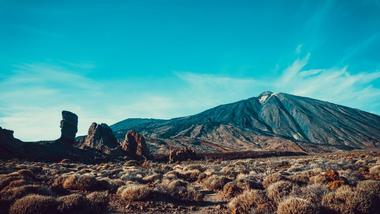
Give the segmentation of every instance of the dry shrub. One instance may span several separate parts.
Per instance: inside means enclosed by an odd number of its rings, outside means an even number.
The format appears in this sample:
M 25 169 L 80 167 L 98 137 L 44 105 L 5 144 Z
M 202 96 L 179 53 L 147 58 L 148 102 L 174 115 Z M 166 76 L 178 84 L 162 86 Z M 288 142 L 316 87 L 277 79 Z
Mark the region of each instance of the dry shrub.
M 35 176 L 33 175 L 32 171 L 23 169 L 21 170 L 19 170 L 19 171 L 4 175 L 0 175 L 0 190 L 2 190 L 6 187 L 10 185 L 12 182 L 24 180 L 26 184 L 27 182 L 25 181 L 33 181 L 35 180 Z
M 322 201 L 322 205 L 327 208 L 327 210 L 331 212 L 332 213 L 354 213 L 354 210 L 352 204 L 353 199 L 355 195 L 355 194 L 351 187 L 347 186 L 343 186 L 339 188 L 334 192 L 331 192 L 323 196 Z
M 263 191 L 257 190 L 248 190 L 246 191 L 231 200 L 228 205 L 232 213 L 237 214 L 250 213 L 254 213 L 258 214 L 263 213 L 273 213 L 274 209 L 274 207 L 272 203 L 268 198 Z
M 240 174 L 236 177 L 236 181 L 239 188 L 243 190 L 254 189 L 263 189 L 263 187 L 261 183 L 256 180 L 259 180 L 255 177 L 251 175 L 241 174 Z
M 380 165 L 375 165 L 377 166 L 374 166 L 370 168 L 369 169 L 369 174 L 376 176 L 380 176 Z
M 355 192 L 354 197 L 351 203 L 354 210 L 354 213 L 379 213 L 380 211 L 380 196 L 373 193 L 364 192 L 362 191 L 357 191 L 359 192 Z
M 162 178 L 163 177 L 162 174 L 156 173 L 152 173 L 154 174 L 148 175 L 142 178 L 142 181 L 145 183 L 155 183 L 160 182 L 160 181 Z
M 82 195 L 80 194 L 73 194 L 69 195 L 63 196 L 58 199 L 59 202 L 61 202 L 58 208 L 58 209 L 61 213 L 70 214 L 80 214 L 78 213 L 88 214 L 92 213 L 92 208 L 90 203 L 88 199 Z
M 0 191 L 5 191 L 12 188 L 17 187 L 24 186 L 29 184 L 26 180 L 22 179 L 16 179 L 18 180 L 14 180 L 10 182 L 9 183 L 9 184 Z
M 336 181 L 332 181 L 327 184 L 328 189 L 333 190 L 337 189 L 338 188 L 343 185 L 347 184 L 348 183 L 344 180 L 334 180 Z
M 124 186 L 120 187 L 117 191 L 117 195 L 121 197 L 123 199 L 130 201 L 150 200 L 153 198 L 154 190 L 150 187 L 148 185 L 136 184 L 131 184 Z
M 49 188 L 39 185 L 27 185 L 23 186 L 10 188 L 0 192 L 0 209 L 7 210 L 12 203 L 17 199 L 18 199 L 30 194 L 48 195 L 52 195 L 52 193 Z
M 198 175 L 197 182 L 201 182 L 209 176 L 205 173 L 201 173 Z
M 231 181 L 231 180 L 224 176 L 217 175 L 213 175 L 203 180 L 202 184 L 207 188 L 210 190 L 215 191 L 223 189 L 224 185 L 229 182 Z
M 203 199 L 203 194 L 200 193 L 195 190 L 188 185 L 188 183 L 182 180 L 173 180 L 168 183 L 164 183 L 162 184 L 160 189 L 162 194 L 170 196 L 170 198 L 174 200 L 175 201 L 202 201 Z
M 101 192 L 97 191 L 99 192 L 93 192 L 89 194 L 86 196 L 89 201 L 90 201 L 91 205 L 94 209 L 93 208 L 93 213 L 98 214 L 102 213 L 106 213 L 108 205 L 109 200 L 107 192 Z
M 89 191 L 105 190 L 109 188 L 109 183 L 103 180 L 98 180 L 93 176 L 87 175 L 81 176 L 75 175 L 71 175 L 66 178 L 65 179 L 62 185 L 64 189 L 74 190 Z
M 278 204 L 277 213 L 278 214 L 315 214 L 320 213 L 320 208 L 314 204 L 307 200 L 301 198 L 295 197 L 289 197 L 282 201 Z
M 354 209 L 356 213 L 375 213 L 380 211 L 380 181 L 370 180 L 366 180 L 358 183 L 352 202 L 351 202 Z
M 326 186 L 318 184 L 315 184 L 311 185 L 295 189 L 292 193 L 291 195 L 295 197 L 299 197 L 307 200 L 314 204 L 320 204 L 323 196 L 328 193 L 328 188 L 327 190 Z
M 270 185 L 279 181 L 286 180 L 288 180 L 285 176 L 278 172 L 276 173 L 274 173 L 269 175 L 265 177 L 262 183 L 262 185 L 265 187 L 263 188 L 268 188 Z
M 325 178 L 324 174 L 317 174 L 319 175 L 315 175 L 309 178 L 309 183 L 312 184 L 323 184 L 327 183 L 326 176 Z
M 233 182 L 228 182 L 228 183 L 224 185 L 223 190 L 223 196 L 227 198 L 235 197 L 236 196 L 242 192 L 242 189 L 239 188 L 237 182 L 235 181 L 231 181 Z
M 278 181 L 278 182 L 271 184 L 267 189 L 267 193 L 269 198 L 277 203 L 281 201 L 283 198 L 291 193 L 295 187 L 294 184 L 288 181 Z
M 181 177 L 187 181 L 192 182 L 196 181 L 198 178 L 198 177 L 201 173 L 201 171 L 197 169 L 194 169 L 190 170 L 184 171 L 181 173 L 182 175 Z
M 356 187 L 358 191 L 364 191 L 362 192 L 372 193 L 380 195 L 380 181 L 374 180 L 366 180 L 358 182 L 357 187 Z
M 59 202 L 53 197 L 49 196 L 45 196 L 33 194 L 24 197 L 16 201 L 11 207 L 9 211 L 10 214 L 37 214 L 35 213 L 44 214 L 51 214 L 58 213 L 57 209 L 59 205 Z

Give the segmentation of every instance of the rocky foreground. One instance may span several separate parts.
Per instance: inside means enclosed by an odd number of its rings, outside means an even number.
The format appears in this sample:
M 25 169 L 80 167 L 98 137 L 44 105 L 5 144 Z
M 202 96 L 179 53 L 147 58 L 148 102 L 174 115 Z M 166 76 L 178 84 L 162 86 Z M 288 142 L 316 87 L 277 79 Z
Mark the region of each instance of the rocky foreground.
M 0 161 L 0 213 L 22 214 L 29 213 L 170 213 L 280 213 L 380 213 L 380 152 L 355 151 L 351 152 L 338 152 L 313 156 L 279 157 L 237 160 L 189 161 L 170 163 L 161 163 L 149 161 L 136 161 L 110 162 L 95 164 L 76 163 L 66 160 L 59 162 L 41 162 L 10 160 Z

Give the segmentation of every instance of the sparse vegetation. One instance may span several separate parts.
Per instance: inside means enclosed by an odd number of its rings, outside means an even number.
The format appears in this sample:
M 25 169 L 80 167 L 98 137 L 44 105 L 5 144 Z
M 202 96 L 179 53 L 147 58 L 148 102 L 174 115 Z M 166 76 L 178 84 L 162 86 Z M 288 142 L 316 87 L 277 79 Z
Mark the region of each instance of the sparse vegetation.
M 43 214 L 47 214 L 58 213 L 58 209 L 59 203 L 54 197 L 49 196 L 45 196 L 32 194 L 33 195 L 29 195 L 17 200 L 11 207 L 9 211 L 10 214 L 37 214 L 35 213 Z
M 0 161 L 0 213 L 37 213 L 70 213 L 190 213 L 194 211 L 205 213 L 319 213 L 376 213 L 380 208 L 380 179 L 377 173 L 379 162 L 379 153 L 354 151 L 296 157 L 278 157 L 236 160 L 190 161 L 170 163 L 128 161 L 122 162 L 91 164 L 85 164 L 66 161 L 61 163 L 27 162 L 14 160 Z
M 316 214 L 320 212 L 320 208 L 316 206 L 316 205 L 305 199 L 296 197 L 289 197 L 279 203 L 277 211 L 277 214 Z

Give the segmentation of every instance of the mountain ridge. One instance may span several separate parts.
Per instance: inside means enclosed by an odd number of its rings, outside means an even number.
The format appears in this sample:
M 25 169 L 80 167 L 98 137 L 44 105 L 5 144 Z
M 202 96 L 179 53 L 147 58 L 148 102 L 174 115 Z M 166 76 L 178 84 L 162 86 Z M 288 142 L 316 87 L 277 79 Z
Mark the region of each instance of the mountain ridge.
M 126 131 L 132 129 L 141 132 L 153 142 L 157 141 L 172 146 L 178 144 L 197 148 L 201 150 L 208 144 L 212 144 L 232 149 L 264 149 L 266 144 L 291 143 L 295 145 L 304 144 L 334 146 L 344 146 L 356 148 L 378 147 L 380 136 L 380 116 L 360 110 L 320 100 L 283 93 L 274 93 L 267 91 L 257 96 L 227 104 L 217 106 L 193 115 L 164 120 L 160 119 L 131 119 L 124 120 L 110 126 L 118 138 L 123 137 Z M 277 143 L 267 143 L 276 139 Z

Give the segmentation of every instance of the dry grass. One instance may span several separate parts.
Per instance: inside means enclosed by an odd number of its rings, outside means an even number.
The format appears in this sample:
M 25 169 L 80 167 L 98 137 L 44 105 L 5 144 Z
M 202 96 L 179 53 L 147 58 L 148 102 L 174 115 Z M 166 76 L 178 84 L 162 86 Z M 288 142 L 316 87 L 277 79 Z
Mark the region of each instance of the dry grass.
M 277 203 L 281 201 L 283 198 L 287 196 L 294 190 L 295 186 L 294 184 L 288 181 L 278 181 L 278 182 L 271 184 L 267 189 L 267 194 L 269 198 Z
M 59 198 L 58 199 L 60 203 L 58 210 L 62 213 L 69 214 L 80 213 L 87 214 L 92 213 L 92 208 L 90 203 L 88 199 L 84 196 L 78 193 L 74 194 L 63 196 Z
M 299 157 L 281 157 L 235 160 L 193 161 L 170 163 L 128 161 L 96 164 L 86 164 L 70 162 L 62 163 L 24 162 L 16 160 L 0 161 L 0 214 L 7 214 L 12 204 L 31 194 L 41 195 L 45 195 L 54 203 L 58 203 L 56 209 L 62 213 L 188 213 L 196 212 L 203 213 L 226 213 L 228 209 L 236 213 L 275 213 L 278 208 L 278 213 L 302 213 L 310 209 L 310 213 L 314 212 L 316 208 L 320 208 L 321 213 L 375 213 L 379 211 L 380 179 L 377 172 L 380 161 L 378 152 L 341 152 Z M 34 206 L 24 203 L 28 210 L 32 210 Z M 227 208 L 226 200 L 230 201 Z M 17 212 L 14 207 L 11 212 Z
M 222 190 L 225 184 L 231 181 L 231 180 L 224 176 L 218 175 L 210 175 L 212 176 L 208 177 L 202 181 L 202 183 L 206 188 L 210 190 L 217 191 Z
M 154 190 L 150 187 L 146 185 L 138 184 L 135 185 L 131 184 L 129 185 L 123 186 L 118 189 L 117 191 L 117 195 L 123 199 L 125 200 L 132 201 L 150 200 L 154 197 L 151 196 L 154 194 Z
M 11 207 L 9 211 L 10 214 L 37 214 L 35 213 L 44 214 L 51 214 L 58 213 L 58 209 L 59 203 L 54 197 L 49 196 L 45 196 L 33 194 L 24 197 L 16 201 Z
M 316 214 L 320 213 L 320 208 L 306 199 L 295 197 L 289 197 L 279 203 L 278 206 L 277 210 L 277 214 Z
M 70 175 L 64 180 L 62 185 L 64 189 L 75 190 L 90 191 L 105 190 L 109 188 L 109 183 L 103 180 L 102 181 L 97 179 L 93 176 L 87 175 L 82 176 L 74 175 Z
M 265 193 L 265 192 L 257 190 L 247 190 L 249 191 L 245 191 L 241 194 L 234 198 L 229 202 L 228 206 L 232 213 L 237 214 L 250 213 L 254 213 L 258 214 L 263 213 L 273 213 L 274 209 L 274 207 L 272 203 L 268 198 Z
M 262 183 L 262 185 L 266 188 L 267 188 L 272 184 L 278 182 L 278 181 L 287 180 L 287 178 L 283 175 L 282 174 L 277 172 L 278 173 L 274 173 L 269 175 L 265 177 Z

